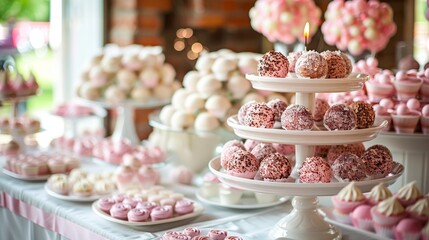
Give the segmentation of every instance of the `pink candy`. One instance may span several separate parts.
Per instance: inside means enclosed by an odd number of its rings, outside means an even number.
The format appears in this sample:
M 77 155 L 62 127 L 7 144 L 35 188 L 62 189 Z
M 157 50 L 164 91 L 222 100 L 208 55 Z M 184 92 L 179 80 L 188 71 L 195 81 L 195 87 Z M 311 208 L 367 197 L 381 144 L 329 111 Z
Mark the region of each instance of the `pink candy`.
M 422 115 L 426 117 L 429 117 L 429 105 L 425 105 L 422 109 Z
M 354 65 L 353 72 L 356 72 L 368 74 L 372 79 L 376 74 L 380 73 L 381 69 L 379 68 L 378 67 L 378 61 L 374 58 L 367 58 L 369 59 L 359 61 Z

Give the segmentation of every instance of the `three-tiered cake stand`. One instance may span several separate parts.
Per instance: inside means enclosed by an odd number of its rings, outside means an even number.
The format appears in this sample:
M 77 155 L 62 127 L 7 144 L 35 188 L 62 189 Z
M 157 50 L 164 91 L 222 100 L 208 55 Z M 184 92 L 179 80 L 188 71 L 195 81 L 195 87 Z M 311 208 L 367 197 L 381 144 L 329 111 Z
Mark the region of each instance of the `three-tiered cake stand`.
M 295 196 L 292 202 L 293 210 L 276 224 L 270 233 L 270 239 L 341 239 L 342 235 L 335 227 L 327 223 L 324 219 L 323 213 L 319 210 L 317 196 L 331 196 L 336 194 L 349 183 L 333 180 L 329 183 L 299 183 L 298 170 L 306 158 L 313 155 L 315 145 L 327 145 L 348 144 L 373 140 L 381 130 L 386 126 L 387 122 L 370 128 L 345 131 L 328 131 L 324 130 L 300 131 L 295 131 L 279 129 L 267 129 L 244 126 L 238 123 L 237 116 L 233 116 L 228 119 L 229 126 L 233 128 L 236 135 L 243 138 L 264 142 L 270 142 L 284 144 L 296 144 L 296 163 L 291 175 L 290 182 L 273 182 L 235 177 L 227 174 L 221 169 L 219 157 L 214 159 L 209 163 L 210 170 L 223 182 L 233 187 L 258 192 Z M 254 89 L 282 92 L 296 92 L 296 104 L 304 105 L 313 112 L 314 108 L 315 93 L 323 93 L 342 92 L 359 90 L 369 76 L 362 74 L 352 74 L 348 77 L 340 79 L 310 79 L 293 77 L 281 78 L 264 77 L 252 75 L 245 75 L 251 82 Z M 386 178 L 368 180 L 356 182 L 356 184 L 362 191 L 367 192 L 376 185 L 382 182 L 392 185 L 403 172 L 403 166 L 396 162 L 394 168 Z

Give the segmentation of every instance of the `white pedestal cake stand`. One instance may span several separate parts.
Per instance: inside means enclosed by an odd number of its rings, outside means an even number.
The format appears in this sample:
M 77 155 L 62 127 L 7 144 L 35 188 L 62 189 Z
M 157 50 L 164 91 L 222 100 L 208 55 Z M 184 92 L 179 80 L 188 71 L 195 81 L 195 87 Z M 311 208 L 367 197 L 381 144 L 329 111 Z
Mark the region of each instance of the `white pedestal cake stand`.
M 349 183 L 345 182 L 317 183 L 299 183 L 294 179 L 298 179 L 298 170 L 307 156 L 313 156 L 315 145 L 329 145 L 344 144 L 368 141 L 376 137 L 388 122 L 384 122 L 380 125 L 365 129 L 346 131 L 289 131 L 281 129 L 266 129 L 243 126 L 238 123 L 236 115 L 228 118 L 228 123 L 234 130 L 235 134 L 241 137 L 266 142 L 271 142 L 296 145 L 296 163 L 291 175 L 291 182 L 283 183 L 240 178 L 229 175 L 221 171 L 220 162 L 218 158 L 212 160 L 209 164 L 210 170 L 223 182 L 234 187 L 247 190 L 282 195 L 291 195 L 295 196 L 292 202 L 294 208 L 291 213 L 279 221 L 270 233 L 270 238 L 277 239 L 341 239 L 342 235 L 335 227 L 327 223 L 318 208 L 317 196 L 331 196 L 336 194 Z M 308 79 L 291 77 L 283 78 L 275 78 L 246 75 L 247 79 L 251 81 L 253 87 L 257 89 L 281 92 L 296 92 L 296 103 L 307 107 L 313 112 L 314 108 L 315 92 L 342 92 L 359 90 L 369 76 L 361 74 L 353 74 L 347 78 L 341 79 Z M 395 162 L 395 167 L 387 177 L 380 179 L 368 180 L 357 182 L 356 185 L 366 192 L 376 185 L 382 182 L 391 184 L 403 173 L 403 166 Z
M 117 112 L 117 118 L 114 130 L 112 136 L 112 141 L 119 141 L 122 139 L 128 139 L 133 144 L 141 144 L 137 134 L 134 121 L 134 109 L 148 109 L 161 107 L 169 103 L 169 100 L 161 100 L 151 99 L 146 102 L 140 102 L 132 100 L 126 100 L 121 102 L 117 104 L 111 104 L 105 101 L 96 101 L 83 99 L 84 102 L 92 103 L 106 108 L 116 108 Z

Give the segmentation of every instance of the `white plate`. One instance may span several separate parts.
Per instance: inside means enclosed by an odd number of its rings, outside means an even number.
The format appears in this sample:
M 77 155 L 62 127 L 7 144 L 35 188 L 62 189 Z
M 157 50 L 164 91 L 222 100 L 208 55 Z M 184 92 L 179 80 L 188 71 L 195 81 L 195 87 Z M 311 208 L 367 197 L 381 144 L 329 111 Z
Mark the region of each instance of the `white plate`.
M 368 80 L 369 76 L 365 74 L 357 73 L 352 73 L 349 77 L 345 78 L 331 79 L 317 79 L 301 78 L 293 77 L 289 76 L 285 78 L 279 78 L 267 77 L 259 76 L 251 74 L 247 74 L 246 77 L 251 83 L 253 88 L 263 90 L 273 91 L 278 92 L 296 92 L 319 93 L 345 92 L 358 90 L 362 88 L 364 82 Z
M 90 100 L 81 98 L 79 100 L 85 103 L 96 104 L 103 107 L 110 108 L 120 106 L 126 106 L 143 109 L 148 108 L 146 109 L 161 107 L 168 104 L 171 100 L 161 100 L 152 98 L 145 102 L 130 100 L 131 99 L 125 100 L 117 104 L 112 104 L 108 103 L 105 99 L 94 100 Z
M 284 197 L 278 197 L 276 201 L 267 203 L 258 203 L 255 197 L 249 197 L 243 196 L 238 204 L 225 204 L 221 202 L 220 201 L 219 197 L 215 197 L 209 198 L 204 197 L 201 191 L 197 191 L 196 196 L 201 202 L 212 205 L 222 207 L 236 209 L 256 209 L 270 207 L 278 205 L 283 203 L 289 200 L 291 198 L 286 196 Z
M 4 168 L 3 167 L 3 172 L 4 174 L 17 179 L 28 181 L 43 181 L 48 179 L 51 175 L 47 175 L 31 176 L 25 176 L 15 173 Z
M 366 237 L 373 239 L 387 240 L 389 239 L 376 234 L 375 232 L 372 232 L 360 229 L 350 225 L 336 221 L 334 216 L 333 215 L 332 210 L 333 212 L 333 208 L 327 207 L 319 209 L 325 214 L 325 221 L 331 224 L 336 225 L 342 228 L 358 233 L 365 236 Z
M 378 135 L 388 123 L 387 121 L 383 121 L 379 126 L 374 126 L 370 128 L 363 129 L 330 131 L 324 130 L 319 130 L 303 131 L 295 130 L 273 129 L 250 127 L 242 125 L 238 122 L 237 115 L 235 115 L 228 118 L 227 121 L 228 125 L 233 129 L 235 134 L 243 138 L 255 140 L 263 142 L 272 142 L 284 144 L 305 145 L 328 145 L 347 144 L 372 140 Z
M 335 181 L 328 183 L 307 183 L 285 182 L 271 182 L 259 180 L 241 178 L 232 176 L 222 171 L 221 172 L 220 159 L 219 157 L 210 160 L 209 167 L 210 171 L 218 177 L 221 182 L 236 188 L 252 191 L 275 194 L 281 196 L 285 195 L 292 196 L 331 196 L 336 194 L 344 187 L 350 183 L 346 182 L 341 182 Z M 402 174 L 404 170 L 403 164 L 396 163 L 391 173 L 387 177 L 378 179 L 359 181 L 355 182 L 357 187 L 358 187 L 364 192 L 369 192 L 373 187 L 382 182 L 389 185 L 394 183 Z
M 105 195 L 91 195 L 86 197 L 82 196 L 70 195 L 65 195 L 59 194 L 53 191 L 45 184 L 45 186 L 44 188 L 47 194 L 55 198 L 68 201 L 77 202 L 92 202 L 101 198 L 105 196 Z M 106 195 L 111 195 L 113 193 L 110 193 Z
M 92 204 L 92 208 L 95 213 L 99 216 L 111 222 L 117 223 L 128 226 L 135 226 L 133 227 L 142 226 L 148 226 L 162 224 L 174 222 L 191 218 L 195 217 L 199 215 L 203 212 L 204 209 L 202 205 L 197 202 L 191 200 L 193 203 L 194 207 L 194 211 L 191 213 L 183 215 L 175 216 L 172 218 L 161 220 L 156 221 L 138 222 L 131 222 L 118 219 L 112 217 L 108 214 L 104 212 L 97 207 L 97 201 Z

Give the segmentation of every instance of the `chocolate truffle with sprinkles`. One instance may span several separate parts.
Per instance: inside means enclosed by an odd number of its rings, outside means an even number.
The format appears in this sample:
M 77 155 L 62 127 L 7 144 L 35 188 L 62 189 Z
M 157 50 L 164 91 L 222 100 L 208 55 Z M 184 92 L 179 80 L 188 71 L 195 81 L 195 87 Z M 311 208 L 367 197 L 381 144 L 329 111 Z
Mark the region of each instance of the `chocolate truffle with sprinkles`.
M 325 127 L 326 128 L 331 131 L 336 130 L 352 130 L 356 128 L 357 122 L 357 117 L 354 111 L 349 107 L 344 104 L 335 104 L 329 108 L 326 112 L 324 116 L 323 123 Z
M 341 57 L 343 58 L 346 64 L 346 70 L 347 74 L 346 77 L 350 75 L 352 72 L 353 68 L 352 63 L 350 59 L 347 55 L 342 52 L 340 52 Z
M 378 144 L 374 145 L 368 148 L 367 150 L 373 149 L 377 149 L 383 151 L 384 151 L 388 154 L 389 154 L 390 157 L 393 158 L 393 156 L 391 152 L 386 146 Z
M 314 122 L 313 117 L 310 111 L 305 106 L 301 105 L 291 104 L 293 105 L 288 106 L 281 116 L 281 124 L 283 129 L 290 130 L 311 130 L 313 126 Z
M 319 157 L 313 157 L 308 157 L 303 163 L 299 170 L 299 178 L 301 182 L 306 183 L 329 183 L 331 180 L 333 174 L 330 166 L 323 158 Z
M 289 64 L 288 60 L 282 53 L 273 51 L 269 51 L 269 52 L 263 55 L 258 64 L 258 72 L 259 76 L 275 77 L 282 78 L 286 77 L 288 73 Z
M 258 103 L 255 101 L 251 101 L 249 102 L 248 102 L 241 106 L 239 110 L 237 115 L 238 121 L 240 124 L 244 124 L 244 119 L 247 112 L 248 108 L 254 104 Z
M 275 121 L 281 122 L 281 116 L 283 112 L 284 112 L 288 105 L 287 103 L 279 99 L 273 99 L 268 102 L 267 105 L 268 106 L 273 109 L 275 116 Z
M 314 120 L 318 122 L 323 120 L 323 118 L 326 112 L 329 108 L 330 107 L 329 103 L 325 100 L 324 99 L 316 98 L 315 101 L 315 109 L 313 114 Z
M 335 145 L 331 146 L 328 151 L 327 156 L 328 163 L 332 165 L 337 158 L 344 153 L 351 153 L 356 155 L 359 157 L 361 157 L 365 151 L 365 146 L 361 143 L 353 143 L 355 144 Z
M 348 106 L 355 112 L 355 113 L 357 117 L 357 128 L 360 129 L 368 128 L 373 126 L 375 119 L 375 112 L 371 104 L 361 101 L 356 101 L 358 102 L 354 102 Z
M 258 170 L 259 166 L 259 161 L 256 159 L 257 158 L 247 151 L 240 149 L 236 150 L 238 151 L 233 152 L 231 156 L 227 162 L 226 163 L 226 169 L 227 173 L 233 176 L 244 178 L 248 178 L 249 179 L 254 178 Z
M 264 103 L 255 103 L 257 104 L 253 104 L 247 108 L 246 114 L 244 118 L 243 124 L 246 126 L 260 128 L 271 128 L 273 127 L 275 122 L 274 117 L 274 111 Z
M 323 78 L 327 75 L 328 71 L 328 66 L 327 62 L 318 52 L 314 51 L 307 51 L 302 54 L 298 59 L 295 66 L 295 70 L 296 74 L 300 77 L 307 78 Z
M 385 151 L 381 149 L 374 148 L 372 149 L 367 149 L 361 158 L 362 162 L 364 163 L 366 168 L 367 174 L 368 175 L 374 178 L 379 178 L 386 177 L 391 171 L 393 167 L 393 160 L 391 156 Z
M 260 163 L 259 173 L 260 177 L 265 181 L 272 181 L 285 182 L 289 176 L 291 172 L 292 166 L 287 157 L 279 153 L 272 153 L 262 160 L 261 165 Z
M 302 54 L 302 51 L 299 51 L 295 52 L 290 52 L 287 57 L 287 58 L 289 62 L 289 72 L 294 73 L 295 71 L 295 66 L 298 59 Z
M 321 56 L 325 58 L 328 64 L 328 72 L 326 76 L 326 78 L 343 78 L 348 75 L 347 72 L 347 68 L 346 63 L 343 57 L 341 56 L 339 51 L 328 51 L 321 52 Z
M 338 157 L 332 165 L 333 172 L 334 176 L 335 177 L 340 180 L 351 181 L 360 181 L 366 178 L 366 170 L 365 166 L 361 160 L 358 156 L 352 153 L 344 153 Z
M 260 162 L 267 156 L 271 154 L 276 152 L 276 150 L 271 143 L 260 143 L 254 147 L 251 152 L 251 154 L 255 156 L 258 160 Z

